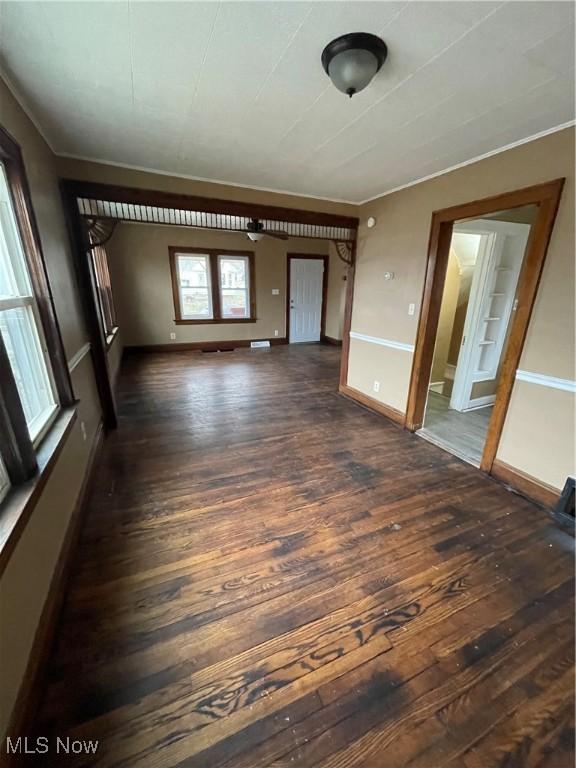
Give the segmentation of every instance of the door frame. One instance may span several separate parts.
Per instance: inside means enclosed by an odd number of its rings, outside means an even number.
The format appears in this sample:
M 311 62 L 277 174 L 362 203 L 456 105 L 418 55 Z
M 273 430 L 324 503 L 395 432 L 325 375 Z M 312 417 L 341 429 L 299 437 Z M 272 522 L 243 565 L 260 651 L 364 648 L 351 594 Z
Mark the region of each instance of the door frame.
M 290 344 L 290 311 L 291 271 L 291 263 L 292 259 L 322 260 L 324 265 L 322 291 L 321 323 L 320 332 L 320 342 L 324 341 L 325 337 L 326 312 L 327 302 L 328 281 L 329 259 L 329 254 L 304 254 L 291 252 L 287 254 L 287 272 L 286 295 L 286 339 L 288 344 Z
M 539 210 L 531 229 L 518 282 L 518 303 L 504 355 L 492 415 L 490 420 L 480 467 L 483 471 L 491 472 L 504 424 L 513 386 L 537 292 L 538 287 L 565 180 L 561 178 L 549 182 L 439 210 L 432 214 L 426 270 L 408 398 L 405 426 L 412 431 L 422 428 L 446 273 L 453 226 L 460 219 L 478 218 L 501 210 L 537 204 Z

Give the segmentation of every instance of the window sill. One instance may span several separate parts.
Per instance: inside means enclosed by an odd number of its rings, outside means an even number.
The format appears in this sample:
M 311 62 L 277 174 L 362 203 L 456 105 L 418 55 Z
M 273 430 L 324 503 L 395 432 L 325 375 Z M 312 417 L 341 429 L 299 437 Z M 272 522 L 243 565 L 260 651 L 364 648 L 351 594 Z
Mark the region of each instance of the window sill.
M 225 324 L 252 323 L 257 322 L 257 318 L 224 318 L 222 319 L 175 319 L 174 322 L 177 325 L 187 325 L 218 324 L 216 325 Z
M 0 575 L 3 571 L 21 535 L 50 476 L 75 421 L 77 417 L 76 407 L 72 406 L 61 410 L 48 433 L 43 439 L 37 451 L 38 470 L 32 478 L 26 482 L 10 489 L 0 504 Z

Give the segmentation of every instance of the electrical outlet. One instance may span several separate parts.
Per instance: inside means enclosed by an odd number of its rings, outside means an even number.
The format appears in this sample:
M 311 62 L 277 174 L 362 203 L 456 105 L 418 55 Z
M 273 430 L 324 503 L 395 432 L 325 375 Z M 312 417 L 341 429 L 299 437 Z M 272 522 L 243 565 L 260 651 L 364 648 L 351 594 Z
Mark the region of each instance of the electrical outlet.
M 272 295 L 279 295 L 279 289 L 275 288 L 273 288 L 272 291 Z
M 86 441 L 87 437 L 85 423 L 86 422 L 82 421 L 80 423 L 80 427 L 83 440 L 84 441 Z
M 380 382 L 375 380 L 373 384 L 373 391 L 376 393 L 378 393 L 380 389 Z
M 279 333 L 279 331 L 277 330 L 274 331 L 274 336 L 277 337 L 278 337 Z
M 409 316 L 413 316 L 415 313 L 415 305 L 414 303 L 410 303 L 408 307 L 408 314 Z
M 170 334 L 170 338 L 171 340 L 175 340 L 176 338 L 176 333 L 172 332 Z

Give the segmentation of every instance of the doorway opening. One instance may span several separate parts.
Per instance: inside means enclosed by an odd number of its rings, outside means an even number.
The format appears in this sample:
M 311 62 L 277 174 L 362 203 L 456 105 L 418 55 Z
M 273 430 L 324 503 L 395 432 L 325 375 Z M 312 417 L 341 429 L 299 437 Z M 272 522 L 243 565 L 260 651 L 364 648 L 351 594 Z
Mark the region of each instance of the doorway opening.
M 289 344 L 320 342 L 325 336 L 329 257 L 325 255 L 309 254 L 288 254 L 287 263 L 287 282 L 288 290 L 287 313 L 287 335 Z
M 452 228 L 422 428 L 418 431 L 419 435 L 475 465 L 480 466 L 497 394 L 499 378 L 506 355 L 515 312 L 518 304 L 518 287 L 530 233 L 538 214 L 537 205 L 527 205 L 518 208 L 499 211 L 478 218 L 455 220 Z

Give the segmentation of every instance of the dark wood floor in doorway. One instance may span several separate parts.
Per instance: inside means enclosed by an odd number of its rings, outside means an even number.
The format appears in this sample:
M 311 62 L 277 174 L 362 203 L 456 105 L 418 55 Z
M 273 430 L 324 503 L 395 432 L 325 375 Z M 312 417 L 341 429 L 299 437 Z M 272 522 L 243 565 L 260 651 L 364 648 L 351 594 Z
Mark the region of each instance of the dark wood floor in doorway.
M 171 353 L 128 358 L 119 387 L 120 427 L 106 443 L 89 506 L 37 724 L 39 734 L 99 739 L 97 766 L 248 768 L 291 766 L 411 768 L 567 767 L 573 765 L 573 540 L 551 523 L 547 514 L 454 457 L 337 395 L 339 349 L 315 345 L 213 354 Z

